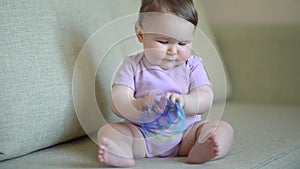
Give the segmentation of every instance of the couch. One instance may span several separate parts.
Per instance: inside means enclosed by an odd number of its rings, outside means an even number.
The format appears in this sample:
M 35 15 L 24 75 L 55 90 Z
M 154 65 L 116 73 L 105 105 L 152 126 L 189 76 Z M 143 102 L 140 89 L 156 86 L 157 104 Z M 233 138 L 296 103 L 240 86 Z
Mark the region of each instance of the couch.
M 137 0 L 90 0 L 86 1 L 70 0 L 59 1 L 35 0 L 24 1 L 10 0 L 2 0 L 0 4 L 0 94 L 1 98 L 0 127 L 0 169 L 17 168 L 52 168 L 106 168 L 109 167 L 98 163 L 96 156 L 97 152 L 97 145 L 95 141 L 95 131 L 104 124 L 108 122 L 121 121 L 112 114 L 107 102 L 114 71 L 125 55 L 139 51 L 141 46 L 134 40 L 134 32 L 107 50 L 101 62 L 94 61 L 91 56 L 100 54 L 93 52 L 104 45 L 97 45 L 84 51 L 89 46 L 87 42 L 91 42 L 98 32 L 132 14 L 137 13 L 139 5 Z M 210 26 L 207 20 L 201 1 L 195 1 L 199 12 L 200 23 L 199 27 L 205 34 L 215 48 L 213 56 L 217 54 L 218 58 L 210 58 L 211 53 L 201 53 L 215 91 L 214 107 L 205 117 L 222 119 L 232 124 L 235 134 L 234 144 L 229 154 L 222 159 L 205 163 L 200 165 L 190 165 L 185 163 L 186 158 L 169 158 L 137 159 L 135 168 L 155 168 L 159 169 L 172 168 L 246 168 L 300 168 L 300 84 L 299 67 L 300 25 L 277 25 L 253 24 L 239 25 L 229 24 Z M 107 38 L 116 36 L 118 31 L 111 34 L 102 34 Z M 104 44 L 110 40 L 100 36 L 100 42 Z M 80 58 L 87 62 L 78 63 Z M 96 104 L 98 109 L 91 108 Z

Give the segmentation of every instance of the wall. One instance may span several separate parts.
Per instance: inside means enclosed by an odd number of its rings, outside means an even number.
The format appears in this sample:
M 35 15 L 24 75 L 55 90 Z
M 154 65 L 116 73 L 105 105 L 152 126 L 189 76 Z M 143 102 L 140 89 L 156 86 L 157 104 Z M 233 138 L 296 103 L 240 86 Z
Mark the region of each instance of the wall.
M 300 104 L 300 52 L 299 48 L 300 44 L 300 1 L 296 0 L 222 0 L 201 0 L 209 22 L 216 37 L 217 42 L 228 69 L 233 85 L 233 93 L 231 99 L 237 101 L 289 104 Z
M 208 18 L 212 24 L 241 23 L 247 24 L 252 23 L 272 24 L 276 23 L 281 24 L 291 24 L 300 23 L 300 0 L 239 0 L 201 0 L 206 12 Z

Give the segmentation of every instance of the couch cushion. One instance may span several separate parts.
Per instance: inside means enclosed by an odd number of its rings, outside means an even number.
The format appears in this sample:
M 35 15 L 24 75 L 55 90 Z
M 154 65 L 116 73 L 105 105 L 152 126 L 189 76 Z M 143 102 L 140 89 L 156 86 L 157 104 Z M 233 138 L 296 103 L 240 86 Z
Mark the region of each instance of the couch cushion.
M 259 168 L 265 169 L 270 168 L 276 169 L 289 168 L 295 169 L 299 167 L 300 141 L 300 134 L 298 130 L 300 126 L 299 120 L 300 116 L 300 106 L 269 105 L 257 104 L 227 103 L 225 113 L 223 119 L 231 123 L 235 132 L 235 140 L 231 151 L 225 158 L 200 165 L 191 165 L 185 164 L 186 158 L 169 158 L 137 159 L 135 168 L 156 168 L 160 169 L 175 168 L 196 168 L 219 169 L 229 169 L 236 168 L 240 169 Z M 78 140 L 33 153 L 29 155 L 0 163 L 0 168 L 42 168 L 46 169 L 67 168 L 101 168 L 105 166 L 98 163 L 96 156 L 97 150 L 97 145 L 88 138 L 83 138 Z
M 0 130 L 0 160 L 7 159 L 18 156 L 81 136 L 85 134 L 81 127 L 73 108 L 72 95 L 72 79 L 73 71 L 76 60 L 81 48 L 90 36 L 99 28 L 112 20 L 128 14 L 137 13 L 139 5 L 136 0 L 116 1 L 104 0 L 100 1 L 96 0 L 92 0 L 87 2 L 70 0 L 39 1 L 37 0 L 27 1 L 5 0 L 0 2 L 0 13 L 1 17 L 0 24 L 0 57 L 0 94 L 1 98 L 0 103 L 1 107 Z M 107 84 L 98 83 L 100 91 L 97 95 L 101 106 L 106 118 L 113 121 L 115 117 L 111 115 L 110 110 L 107 106 L 107 97 L 110 87 L 111 74 L 107 73 L 102 80 Z M 200 12 L 200 25 L 205 31 L 209 37 L 213 37 L 210 33 L 201 10 Z M 124 56 L 124 52 L 116 51 L 116 55 Z M 213 84 L 224 84 L 213 81 Z M 213 67 L 209 73 L 213 75 Z M 95 126 L 100 126 L 104 123 L 100 123 Z M 224 87 L 220 86 L 222 91 Z
M 84 135 L 73 108 L 71 93 L 73 67 L 79 52 L 84 43 L 92 33 L 98 29 L 102 24 L 108 22 L 111 18 L 109 9 L 101 3 L 108 3 L 102 0 L 100 4 L 97 0 L 87 2 L 69 0 L 63 1 L 12 1 L 6 0 L 0 2 L 0 13 L 1 17 L 0 32 L 0 50 L 1 56 L 0 69 L 0 94 L 1 98 L 0 103 L 1 107 L 0 130 L 0 144 L 1 160 L 25 154 L 29 152 Z

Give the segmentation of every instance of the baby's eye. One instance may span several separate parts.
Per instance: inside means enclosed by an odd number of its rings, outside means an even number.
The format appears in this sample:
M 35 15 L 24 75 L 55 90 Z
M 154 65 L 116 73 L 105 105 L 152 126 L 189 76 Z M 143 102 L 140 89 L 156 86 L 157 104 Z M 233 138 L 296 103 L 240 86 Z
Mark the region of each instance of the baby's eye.
M 181 46 L 185 46 L 187 44 L 183 42 L 181 42 L 177 43 Z
M 168 41 L 164 41 L 158 40 L 159 43 L 164 44 L 168 44 Z

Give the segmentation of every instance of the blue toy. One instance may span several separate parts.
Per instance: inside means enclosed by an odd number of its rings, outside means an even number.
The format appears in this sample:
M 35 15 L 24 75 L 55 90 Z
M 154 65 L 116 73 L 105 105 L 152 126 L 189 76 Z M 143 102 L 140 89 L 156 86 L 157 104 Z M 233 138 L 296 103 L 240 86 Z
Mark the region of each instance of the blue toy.
M 143 121 L 142 122 L 141 126 L 144 132 L 149 138 L 154 139 L 158 141 L 169 141 L 176 133 L 180 133 L 182 132 L 184 128 L 185 118 L 185 114 L 180 104 L 176 102 L 174 104 L 170 99 L 166 99 L 166 101 L 159 99 L 160 100 L 155 100 L 155 102 L 152 106 L 148 106 L 144 111 L 141 120 Z M 163 110 L 163 113 L 159 112 L 159 110 Z M 149 118 L 155 120 L 153 120 L 149 122 Z

